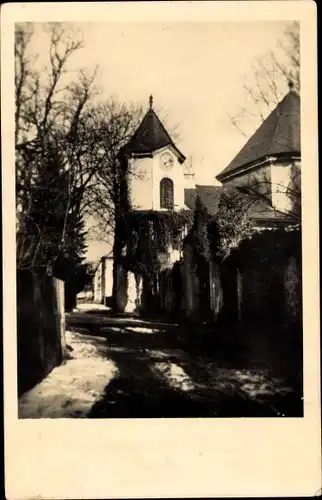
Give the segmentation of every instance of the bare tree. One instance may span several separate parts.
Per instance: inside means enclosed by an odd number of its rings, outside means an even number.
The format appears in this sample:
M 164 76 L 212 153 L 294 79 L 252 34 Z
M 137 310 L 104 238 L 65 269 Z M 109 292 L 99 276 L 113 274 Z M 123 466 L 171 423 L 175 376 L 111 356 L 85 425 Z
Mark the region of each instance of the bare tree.
M 70 33 L 64 25 L 52 24 L 46 27 L 49 37 L 48 72 L 44 74 L 33 65 L 33 60 L 29 50 L 33 35 L 33 26 L 19 25 L 16 31 L 16 125 L 17 214 L 18 229 L 17 236 L 17 258 L 19 267 L 32 266 L 46 243 L 43 239 L 44 228 L 40 227 L 31 216 L 35 193 L 45 190 L 50 193 L 51 203 L 49 209 L 54 212 L 59 198 L 62 208 L 64 221 L 60 230 L 58 252 L 64 252 L 71 222 L 77 216 L 94 214 L 106 233 L 113 227 L 114 213 L 114 199 L 116 195 L 119 170 L 117 162 L 117 152 L 133 133 L 140 111 L 138 107 L 119 104 L 112 99 L 106 102 L 94 102 L 93 97 L 97 92 L 95 85 L 96 70 L 91 76 L 81 69 L 76 79 L 72 81 L 68 73 L 68 63 L 73 54 L 82 47 L 82 40 L 74 38 L 74 33 Z M 49 160 L 55 163 L 56 175 L 44 177 L 44 169 Z M 53 196 L 57 191 L 57 199 Z
M 283 37 L 278 43 L 276 50 L 270 52 L 254 62 L 251 74 L 243 84 L 245 95 L 245 104 L 236 115 L 230 117 L 232 123 L 243 136 L 248 138 L 260 125 L 286 94 L 290 82 L 296 91 L 300 92 L 300 26 L 297 20 L 288 25 Z M 294 224 L 301 224 L 301 174 L 299 165 L 293 164 L 289 173 L 287 166 L 282 167 L 284 179 L 278 179 L 273 176 L 275 166 L 263 171 L 258 175 L 249 175 L 243 186 L 238 188 L 229 203 L 230 218 L 234 219 L 233 214 L 239 212 L 240 206 L 244 206 L 245 212 L 255 219 L 279 219 Z M 223 219 L 227 218 L 223 213 Z
M 217 249 L 217 256 L 223 261 L 228 258 L 232 251 L 238 247 L 241 242 L 251 236 L 255 229 L 254 221 L 249 216 L 248 212 L 254 202 L 254 200 L 246 198 L 246 197 L 240 194 L 238 190 L 231 190 L 228 192 L 224 192 L 221 196 L 218 209 L 218 212 L 215 218 L 217 225 L 218 236 Z
M 143 115 L 143 108 L 138 104 L 133 103 L 128 105 L 116 102 L 111 99 L 97 107 L 95 115 L 99 137 L 99 148 L 104 154 L 104 159 L 97 174 L 97 182 L 87 194 L 87 200 L 90 207 L 89 213 L 95 221 L 89 232 L 91 238 L 112 243 L 115 235 L 115 220 L 123 215 L 120 200 L 122 195 L 120 187 L 123 182 L 127 183 L 130 177 L 135 177 L 141 175 L 131 169 L 130 163 L 126 165 L 126 170 L 119 164 L 119 153 L 121 149 L 130 139 L 139 125 Z M 179 138 L 177 126 L 172 126 L 170 135 L 175 139 Z M 157 114 L 162 116 L 162 122 L 169 121 L 168 114 L 158 109 Z
M 43 185 L 45 166 L 48 162 L 48 157 L 54 150 L 59 164 L 57 173 L 62 175 L 68 186 L 63 227 L 61 238 L 63 245 L 67 223 L 67 216 L 71 211 L 72 188 L 74 171 L 71 160 L 73 147 L 65 148 L 66 138 L 73 144 L 72 138 L 75 138 L 75 125 L 78 121 L 82 111 L 90 97 L 93 78 L 87 78 L 83 73 L 75 84 L 65 84 L 64 77 L 67 72 L 67 66 L 70 58 L 82 45 L 81 40 L 74 39 L 65 27 L 58 23 L 48 24 L 49 46 L 48 53 L 49 65 L 48 72 L 45 73 L 35 65 L 35 57 L 30 49 L 34 34 L 34 24 L 17 24 L 15 35 L 15 95 L 16 101 L 15 124 L 16 165 L 17 219 L 17 257 L 18 267 L 33 266 L 43 243 L 43 230 L 30 216 L 34 194 L 42 190 L 47 190 L 53 193 L 55 189 L 51 184 Z M 54 211 L 55 200 L 53 199 L 52 207 Z M 30 222 L 34 230 L 30 231 Z M 61 195 L 58 187 L 57 196 Z
M 255 216 L 262 216 L 265 214 L 269 217 L 269 212 L 277 218 L 285 220 L 292 224 L 301 224 L 301 172 L 300 167 L 295 164 L 290 167 L 289 173 L 280 180 L 272 180 L 271 174 L 272 170 L 268 170 L 262 173 L 261 177 L 250 175 L 247 184 L 239 189 L 245 199 L 247 206 L 247 210 L 252 211 Z M 287 167 L 280 167 L 284 170 Z
M 272 183 L 271 171 L 267 170 L 259 177 L 255 175 L 250 175 L 247 182 L 242 187 L 228 188 L 221 196 L 216 219 L 218 230 L 218 255 L 223 261 L 230 255 L 233 249 L 237 248 L 242 241 L 250 237 L 259 229 L 259 225 L 268 221 L 282 222 L 285 228 L 290 227 L 297 228 L 301 227 L 301 172 L 299 167 L 293 165 L 288 177 L 284 181 Z
M 129 176 L 136 175 L 127 168 L 125 172 L 121 166 L 119 160 L 119 153 L 121 148 L 129 141 L 138 125 L 142 115 L 142 110 L 140 106 L 135 104 L 126 105 L 110 99 L 106 102 L 100 103 L 92 112 L 97 137 L 96 146 L 100 155 L 99 164 L 93 182 L 89 185 L 84 197 L 84 206 L 89 214 L 95 222 L 90 230 L 90 237 L 98 240 L 111 242 L 114 237 L 116 213 L 121 193 L 120 187 L 123 182 L 127 182 Z
M 243 84 L 245 99 L 245 105 L 241 107 L 239 111 L 230 117 L 231 122 L 235 127 L 244 137 L 248 137 L 260 124 L 275 107 L 285 94 L 287 90 L 288 83 L 291 79 L 294 88 L 300 92 L 300 26 L 298 21 L 293 21 L 287 28 L 282 39 L 278 41 L 277 48 L 254 61 L 251 72 L 247 77 Z

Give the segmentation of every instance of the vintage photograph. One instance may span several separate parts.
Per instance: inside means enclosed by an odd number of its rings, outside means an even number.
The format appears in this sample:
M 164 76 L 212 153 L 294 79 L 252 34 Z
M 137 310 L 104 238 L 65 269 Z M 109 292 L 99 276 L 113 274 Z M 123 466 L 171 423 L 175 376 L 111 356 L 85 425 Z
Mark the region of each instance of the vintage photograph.
M 302 283 L 300 21 L 284 21 L 106 22 L 16 22 L 14 46 L 15 66 L 16 267 L 18 419 L 67 419 L 297 417 L 303 417 L 303 368 Z

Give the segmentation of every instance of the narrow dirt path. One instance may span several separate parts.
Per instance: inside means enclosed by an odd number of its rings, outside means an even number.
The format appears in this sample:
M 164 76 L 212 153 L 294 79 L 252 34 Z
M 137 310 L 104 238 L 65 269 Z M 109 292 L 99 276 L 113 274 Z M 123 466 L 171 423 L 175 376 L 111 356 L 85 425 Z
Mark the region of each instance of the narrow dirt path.
M 194 354 L 183 349 L 181 344 L 176 341 L 176 332 L 177 326 L 155 321 L 144 321 L 133 318 L 104 318 L 100 323 L 98 314 L 93 314 L 85 326 L 83 317 L 73 317 L 73 329 L 80 321 L 83 328 L 93 331 L 106 338 L 107 347 L 106 356 L 117 368 L 117 374 L 105 387 L 104 394 L 93 406 L 89 414 L 91 418 L 206 417 L 277 417 L 290 416 L 295 412 L 301 412 L 301 399 L 283 379 L 278 377 L 270 370 L 259 368 L 235 368 L 233 360 L 230 367 L 229 361 L 215 360 L 210 357 Z
M 145 321 L 131 317 L 113 317 L 108 310 L 91 310 L 72 313 L 66 316 L 67 328 L 67 343 L 70 348 L 70 359 L 56 369 L 43 381 L 19 399 L 19 418 L 109 418 L 246 417 L 268 417 L 301 416 L 302 402 L 300 395 L 282 378 L 277 376 L 272 370 L 261 367 L 254 368 L 237 363 L 229 350 L 212 353 L 190 345 L 185 347 L 184 342 L 179 341 L 178 326 L 158 321 Z M 200 339 L 200 332 L 194 332 Z

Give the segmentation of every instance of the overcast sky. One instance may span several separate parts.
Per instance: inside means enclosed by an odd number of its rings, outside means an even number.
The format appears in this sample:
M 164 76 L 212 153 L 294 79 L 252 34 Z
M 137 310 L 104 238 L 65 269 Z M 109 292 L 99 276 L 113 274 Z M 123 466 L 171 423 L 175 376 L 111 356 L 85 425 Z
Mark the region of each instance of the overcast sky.
M 179 134 L 178 146 L 187 157 L 193 156 L 197 183 L 214 183 L 216 174 L 227 165 L 243 144 L 245 140 L 230 122 L 229 115 L 236 113 L 240 107 L 245 105 L 245 94 L 241 84 L 250 71 L 255 58 L 275 49 L 277 40 L 281 38 L 286 26 L 285 22 L 198 22 L 193 23 L 91 24 L 82 27 L 85 39 L 85 48 L 79 55 L 82 65 L 90 67 L 98 64 L 100 68 L 99 83 L 106 97 L 112 94 L 124 101 L 139 101 L 144 107 L 148 107 L 148 96 L 153 93 L 156 108 L 166 115 L 169 127 L 176 127 Z
M 74 69 L 82 67 L 89 71 L 99 66 L 97 82 L 102 91 L 102 96 L 113 96 L 122 101 L 135 101 L 147 108 L 149 95 L 153 93 L 155 106 L 162 116 L 166 115 L 166 121 L 170 129 L 175 128 L 179 135 L 178 146 L 187 157 L 192 156 L 197 182 L 214 184 L 216 175 L 227 165 L 246 140 L 231 124 L 229 117 L 246 104 L 242 83 L 250 72 L 255 58 L 262 56 L 275 49 L 277 42 L 282 36 L 288 23 L 280 21 L 220 22 L 209 22 L 143 23 L 75 23 L 74 28 L 82 31 L 84 39 L 84 48 L 73 56 L 71 63 Z M 47 51 L 46 45 L 40 37 L 36 42 L 35 51 Z
M 214 184 L 216 174 L 226 167 L 245 142 L 245 138 L 233 127 L 229 117 L 246 105 L 242 83 L 250 72 L 255 58 L 263 56 L 275 48 L 287 25 L 283 21 L 219 22 L 209 22 L 143 23 L 82 23 L 73 26 L 83 32 L 84 48 L 73 57 L 72 64 L 75 69 L 82 67 L 90 71 L 99 65 L 98 84 L 102 91 L 102 97 L 112 95 L 122 101 L 138 102 L 147 108 L 149 95 L 153 93 L 155 106 L 162 116 L 167 115 L 166 121 L 170 129 L 176 127 L 179 134 L 177 145 L 187 158 L 192 155 L 197 184 Z M 37 51 L 45 50 L 45 44 L 37 40 Z

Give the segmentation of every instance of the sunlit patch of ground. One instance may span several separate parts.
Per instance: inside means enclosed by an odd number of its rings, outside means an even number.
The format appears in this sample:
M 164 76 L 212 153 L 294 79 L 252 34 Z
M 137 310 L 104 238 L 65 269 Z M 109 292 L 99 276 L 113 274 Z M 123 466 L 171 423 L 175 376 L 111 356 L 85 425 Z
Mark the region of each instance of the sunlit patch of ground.
M 82 331 L 67 331 L 65 336 L 66 340 L 66 344 L 71 348 L 71 357 L 74 359 L 84 359 L 86 358 L 103 359 L 102 354 L 105 354 L 107 350 L 106 337 L 100 336 L 94 336 L 87 334 L 89 332 L 85 329 L 82 329 Z
M 157 330 L 154 328 L 153 327 L 149 328 L 140 326 L 138 327 L 130 327 L 130 326 L 126 328 L 126 331 L 130 331 L 136 333 L 147 333 L 152 334 L 159 330 Z
M 274 376 L 270 370 L 260 369 L 246 369 L 242 370 L 234 369 L 220 368 L 213 362 L 203 364 L 200 359 L 199 362 L 190 364 L 183 363 L 194 384 L 195 392 L 205 398 L 211 397 L 212 394 L 235 394 L 236 397 L 249 399 L 261 405 L 270 407 L 277 416 L 284 416 L 283 411 L 280 411 L 275 408 L 275 400 L 281 402 L 285 397 L 289 397 L 293 395 L 293 388 L 290 386 L 281 378 Z
M 292 388 L 286 385 L 282 378 L 275 377 L 267 370 L 262 370 L 258 369 L 254 370 L 215 369 L 214 376 L 214 384 L 224 388 L 233 385 L 236 389 L 241 391 L 248 395 L 249 397 L 259 399 L 276 395 L 278 393 L 283 394 L 292 393 Z
M 110 352 L 113 353 L 134 353 L 138 351 L 138 349 L 136 348 L 123 347 L 117 346 L 110 346 L 109 349 Z
M 112 314 L 110 309 L 104 305 L 92 303 L 83 303 L 85 304 L 80 304 L 71 312 L 66 313 L 67 325 L 75 325 L 75 324 L 84 326 L 87 324 L 98 324 L 103 328 L 112 325 L 118 328 L 126 327 L 126 329 L 140 327 L 140 331 L 144 328 L 155 331 L 163 329 L 167 329 L 170 327 L 177 327 L 178 325 L 174 323 L 171 324 L 167 323 L 157 322 L 139 318 L 131 315 L 118 315 L 116 316 Z M 137 330 L 133 330 L 134 333 Z
M 163 350 L 157 350 L 147 349 L 146 352 L 151 358 L 152 359 L 168 359 L 169 357 L 169 353 Z
M 159 372 L 166 380 L 170 387 L 180 390 L 184 391 L 184 392 L 193 390 L 195 388 L 189 376 L 185 372 L 182 367 L 176 364 L 172 363 L 161 362 L 154 364 L 153 369 Z
M 105 334 L 106 333 L 112 332 L 123 333 L 134 333 L 145 334 L 145 333 L 149 334 L 153 334 L 158 332 L 160 330 L 153 327 L 133 326 L 125 326 L 119 325 L 121 326 L 110 326 L 101 328 L 100 331 Z
M 212 391 L 223 392 L 232 391 L 242 392 L 246 395 L 252 398 L 259 398 L 262 396 L 273 396 L 276 392 L 287 393 L 291 392 L 291 388 L 284 385 L 282 380 L 274 378 L 270 379 L 266 373 L 253 372 L 249 370 L 221 369 L 215 367 L 206 374 L 201 372 L 205 368 L 200 365 L 200 373 L 197 373 L 198 365 L 195 364 L 193 371 L 190 366 L 186 366 L 189 361 L 187 358 L 183 364 L 189 371 L 189 376 L 186 372 L 183 367 L 178 364 L 182 361 L 181 356 L 172 356 L 172 359 L 177 359 L 177 363 L 169 361 L 162 361 L 154 363 L 153 368 L 161 376 L 165 379 L 170 386 L 179 390 L 188 391 L 201 391 L 205 394 Z M 169 354 L 161 351 L 155 351 L 149 350 L 149 354 L 152 358 L 165 360 L 169 358 Z
M 114 362 L 102 356 L 100 350 L 107 343 L 105 338 L 88 336 L 71 332 L 66 332 L 66 342 L 71 349 L 70 358 L 62 365 L 54 369 L 44 380 L 22 396 L 19 400 L 18 405 L 19 418 L 57 418 L 86 417 L 92 406 L 102 395 L 107 384 L 118 374 L 118 370 Z
M 111 332 L 111 331 L 114 332 L 120 333 L 124 332 L 124 327 L 120 326 L 121 327 L 113 326 L 108 326 L 110 327 L 102 328 L 100 329 L 101 333 L 105 334 Z
M 174 347 L 173 348 L 169 347 L 166 347 L 162 349 L 146 349 L 145 351 L 148 356 L 153 360 L 157 360 L 168 359 L 169 361 L 180 362 L 184 361 L 188 363 L 191 361 L 189 354 L 182 350 Z
M 91 311 L 108 311 L 111 309 L 110 308 L 102 304 L 96 303 L 79 303 L 74 311 L 76 312 L 79 311 L 84 311 L 82 312 Z
M 71 359 L 64 365 L 55 369 L 46 380 L 21 398 L 19 405 L 19 415 L 31 418 L 42 417 L 136 418 L 153 417 L 193 417 L 288 416 L 300 416 L 301 408 L 298 404 L 302 396 L 289 387 L 285 379 L 278 378 L 272 367 L 265 369 L 243 361 L 235 365 L 229 351 L 209 353 L 206 348 L 195 351 L 182 342 L 177 341 L 177 330 L 158 322 L 129 317 L 118 317 L 106 315 L 95 310 L 96 304 L 92 304 L 94 308 L 65 315 L 71 331 L 67 332 L 67 343 L 71 348 Z M 292 410 L 294 398 L 296 404 Z

